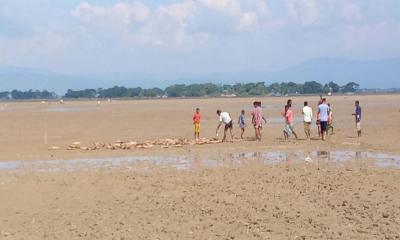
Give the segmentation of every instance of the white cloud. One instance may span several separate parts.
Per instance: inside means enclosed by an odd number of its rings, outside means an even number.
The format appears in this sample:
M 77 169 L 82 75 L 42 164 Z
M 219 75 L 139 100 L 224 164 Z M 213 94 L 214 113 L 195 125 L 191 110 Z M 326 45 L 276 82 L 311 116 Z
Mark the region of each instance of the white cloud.
M 238 28 L 242 31 L 247 31 L 251 30 L 257 25 L 258 21 L 258 17 L 256 13 L 254 12 L 245 12 L 247 13 L 243 13 L 240 19 L 240 22 Z
M 316 0 L 287 0 L 287 5 L 289 13 L 289 15 L 293 21 L 302 25 L 313 25 L 318 23 L 320 19 L 320 14 Z
M 182 22 L 183 21 L 184 21 L 189 17 L 193 16 L 194 12 L 196 9 L 194 2 L 190 1 L 185 1 L 187 2 L 176 3 L 169 5 L 163 5 L 158 8 L 156 12 L 157 13 L 165 14 L 177 19 Z
M 268 9 L 267 1 L 263 0 L 245 0 L 247 1 L 242 1 L 242 11 L 252 11 L 256 12 L 258 16 L 267 16 L 270 12 L 269 7 Z
M 207 7 L 218 10 L 225 13 L 232 15 L 241 15 L 241 6 L 239 0 L 199 0 L 199 2 Z
M 106 32 L 111 31 L 114 38 L 122 40 L 128 45 L 137 44 L 159 45 L 160 46 L 172 44 L 179 44 L 184 42 L 185 37 L 186 19 L 193 15 L 194 5 L 193 1 L 185 1 L 168 5 L 162 5 L 155 9 L 151 9 L 147 6 L 140 2 L 134 2 L 133 4 L 119 3 L 110 6 L 92 5 L 88 3 L 81 3 L 71 12 L 72 16 L 80 20 L 83 31 L 101 35 L 101 32 Z
M 340 7 L 340 12 L 342 17 L 346 20 L 352 22 L 356 22 L 362 20 L 363 16 L 360 6 L 352 2 L 347 1 L 343 1 Z
M 140 44 L 164 46 L 169 45 L 183 45 L 191 40 L 191 36 L 186 35 L 187 19 L 193 16 L 195 9 L 194 2 L 188 1 L 184 2 L 161 6 L 151 13 L 151 17 L 146 21 L 138 31 L 132 33 L 132 39 Z
M 400 49 L 400 44 L 397 42 L 400 37 L 400 23 L 397 22 L 387 21 L 377 23 L 369 24 L 365 24 L 357 26 L 350 26 L 346 27 L 343 35 L 344 45 L 347 50 L 352 50 L 360 52 L 373 52 L 376 54 L 382 53 L 383 49 L 395 52 Z
M 267 16 L 269 12 L 268 7 L 265 0 L 260 0 L 201 0 L 198 2 L 205 7 L 208 8 L 220 11 L 221 13 L 235 17 L 238 20 L 236 24 L 237 24 L 236 29 L 240 31 L 246 31 L 253 30 L 258 24 L 259 18 Z
M 353 1 L 347 0 L 286 0 L 286 4 L 290 18 L 294 23 L 305 26 L 325 25 L 346 24 L 356 23 L 362 20 L 364 16 L 360 5 Z
M 146 0 L 115 0 L 111 1 L 85 0 L 73 6 L 59 1 L 44 0 L 30 1 L 0 0 L 0 64 L 50 67 L 58 64 L 58 69 L 84 69 L 91 65 L 92 69 L 99 69 L 99 62 L 110 69 L 116 66 L 130 70 L 127 66 L 135 66 L 138 71 L 158 60 L 159 66 L 169 69 L 170 58 L 177 62 L 175 70 L 182 66 L 180 59 L 185 59 L 185 66 L 205 69 L 231 66 L 235 69 L 245 66 L 246 62 L 231 61 L 238 58 L 253 59 L 257 66 L 272 64 L 282 65 L 310 57 L 329 56 L 373 57 L 400 56 L 400 46 L 397 41 L 400 37 L 399 13 L 395 11 L 398 0 L 383 0 L 378 7 L 375 0 L 286 0 L 282 1 L 262 0 L 187 0 L 155 1 L 150 5 Z
M 53 62 L 55 58 L 57 58 L 66 53 L 68 48 L 72 45 L 71 39 L 67 36 L 65 34 L 53 32 L 46 32 L 37 34 L 24 38 L 14 38 L 0 37 L 0 52 L 2 56 L 0 59 L 0 64 L 6 64 L 10 62 L 15 62 L 19 64 L 24 64 L 34 66 L 42 61 L 48 61 L 48 63 Z
M 123 3 L 118 3 L 112 6 L 96 6 L 85 2 L 78 5 L 72 12 L 72 16 L 73 16 L 83 21 L 84 24 L 93 25 L 111 26 L 113 27 L 124 26 L 129 25 L 135 22 L 143 22 L 149 17 L 150 11 L 148 7 L 140 2 L 135 2 L 131 4 Z
M 231 28 L 235 30 L 239 33 L 243 31 L 252 31 L 258 26 L 260 17 L 265 17 L 268 13 L 268 8 L 265 1 L 261 0 L 183 0 L 176 3 L 161 5 L 153 9 L 137 1 L 132 4 L 122 3 L 118 3 L 110 6 L 94 5 L 84 2 L 78 5 L 70 14 L 80 21 L 83 31 L 90 32 L 112 31 L 113 34 L 119 34 L 119 37 L 131 44 L 151 45 L 162 46 L 174 46 L 191 44 L 195 42 L 201 43 L 209 39 L 210 32 L 205 32 L 201 30 L 189 33 L 187 29 L 191 19 L 204 17 L 203 12 L 215 11 L 222 16 L 227 16 L 231 18 L 233 27 L 224 25 L 227 28 Z M 207 19 L 207 21 L 218 21 L 218 18 L 214 19 Z

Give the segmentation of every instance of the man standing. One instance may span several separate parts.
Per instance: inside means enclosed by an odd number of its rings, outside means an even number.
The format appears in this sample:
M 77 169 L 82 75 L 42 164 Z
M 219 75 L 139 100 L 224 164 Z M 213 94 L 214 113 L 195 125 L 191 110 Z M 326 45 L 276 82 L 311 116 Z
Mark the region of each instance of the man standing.
M 261 101 L 256 101 L 253 103 L 254 109 L 252 113 L 252 122 L 254 126 L 255 130 L 255 133 L 256 141 L 261 141 L 262 135 L 262 122 L 264 121 L 265 125 L 267 122 L 264 116 L 263 117 Z
M 285 111 L 284 115 L 285 119 L 285 124 L 284 133 L 285 141 L 286 139 L 287 141 L 292 133 L 295 137 L 297 141 L 298 137 L 295 131 L 294 130 L 294 115 L 290 104 L 289 104 L 285 106 Z
M 329 116 L 329 107 L 326 102 L 326 98 L 323 98 L 322 100 L 322 104 L 319 105 L 319 109 L 318 113 L 320 116 L 321 134 L 321 138 L 324 142 L 325 141 L 325 137 L 327 133 L 328 122 Z
M 359 100 L 356 100 L 355 102 L 356 110 L 355 108 L 355 113 L 351 115 L 355 116 L 356 125 L 358 136 L 359 137 L 361 137 L 361 120 L 362 110 L 360 105 Z
M 217 110 L 217 114 L 219 117 L 219 123 L 216 130 L 216 134 L 218 137 L 218 132 L 223 122 L 225 126 L 224 132 L 224 136 L 222 140 L 224 142 L 226 139 L 226 134 L 229 129 L 230 133 L 232 143 L 233 141 L 233 133 L 232 135 L 233 124 L 232 119 L 229 113 L 225 112 L 220 111 L 222 110 Z
M 307 139 L 310 139 L 311 135 L 310 128 L 310 124 L 311 126 L 313 116 L 313 112 L 312 108 L 308 106 L 308 102 L 306 101 L 304 102 L 303 113 L 304 130 Z

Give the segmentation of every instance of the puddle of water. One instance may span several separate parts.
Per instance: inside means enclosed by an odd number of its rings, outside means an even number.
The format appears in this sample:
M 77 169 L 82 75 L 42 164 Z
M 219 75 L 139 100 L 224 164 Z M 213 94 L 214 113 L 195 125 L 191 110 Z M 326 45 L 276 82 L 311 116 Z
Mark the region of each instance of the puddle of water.
M 310 161 L 308 162 L 326 161 L 334 163 L 344 163 L 351 160 L 372 160 L 376 167 L 387 167 L 400 168 L 400 156 L 385 154 L 386 153 L 369 152 L 341 151 L 297 151 L 293 152 L 273 152 L 255 153 L 251 153 L 233 154 L 232 159 L 245 161 L 249 159 L 255 159 L 260 161 L 264 164 L 271 164 L 285 162 L 289 163 L 293 162 Z
M 13 170 L 18 169 L 19 165 L 19 163 L 17 162 L 0 162 L 0 170 Z
M 21 171 L 50 172 L 66 172 L 85 171 L 93 169 L 126 167 L 130 168 L 134 166 L 135 164 L 144 163 L 149 166 L 154 165 L 162 167 L 173 167 L 177 169 L 186 169 L 189 162 L 181 157 L 120 157 L 116 158 L 108 158 L 86 159 L 64 160 L 51 160 L 29 161 L 16 161 L 0 162 L 0 171 L 14 170 Z
M 268 118 L 267 116 L 267 124 L 281 124 L 283 125 L 285 121 L 286 120 L 282 117 L 272 117 Z M 294 119 L 294 123 L 303 123 L 303 118 L 301 117 L 295 117 Z
M 43 110 L 43 111 L 48 112 L 76 112 L 90 110 L 95 110 L 99 108 L 97 107 L 85 107 L 81 106 L 79 107 L 54 107 Z
M 251 152 L 210 157 L 205 156 L 193 155 L 171 157 L 163 156 L 131 157 L 108 158 L 65 160 L 18 161 L 0 162 L 0 171 L 23 171 L 46 172 L 65 172 L 86 171 L 94 169 L 109 168 L 124 168 L 130 170 L 150 170 L 154 167 L 161 168 L 173 168 L 179 170 L 197 169 L 203 167 L 212 168 L 230 166 L 239 166 L 253 163 L 270 164 L 304 162 L 316 163 L 323 161 L 340 164 L 352 160 L 372 160 L 376 167 L 390 167 L 400 169 L 400 156 L 390 155 L 384 153 L 368 152 L 340 151 L 333 151 L 329 152 L 323 151 L 296 151 L 292 152 Z
M 43 106 L 44 105 L 39 105 L 19 106 L 0 106 L 0 112 L 16 112 L 20 111 L 37 112 L 56 112 L 54 113 L 61 112 L 59 113 L 68 112 L 78 112 L 83 111 L 98 110 L 100 106 L 96 105 L 84 106 L 76 106 L 56 105 L 47 105 Z

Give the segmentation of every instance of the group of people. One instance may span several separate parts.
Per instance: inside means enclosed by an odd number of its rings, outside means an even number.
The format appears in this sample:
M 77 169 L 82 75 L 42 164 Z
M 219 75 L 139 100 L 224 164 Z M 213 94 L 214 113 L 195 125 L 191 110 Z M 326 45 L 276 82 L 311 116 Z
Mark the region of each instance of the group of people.
M 334 126 L 333 125 L 333 111 L 331 105 L 327 103 L 327 99 L 321 96 L 318 104 L 318 108 L 315 121 L 317 126 L 319 136 L 324 142 L 330 130 L 333 135 Z M 253 104 L 253 109 L 251 113 L 252 119 L 252 124 L 255 130 L 255 141 L 261 141 L 263 124 L 267 124 L 267 121 L 263 114 L 261 101 L 255 101 Z M 295 131 L 294 122 L 294 113 L 292 109 L 292 100 L 289 98 L 282 114 L 285 125 L 284 124 L 283 135 L 286 142 L 292 134 L 297 141 L 298 137 Z M 217 110 L 216 112 L 219 118 L 218 125 L 216 129 L 216 135 L 218 138 L 220 128 L 224 125 L 224 133 L 222 141 L 226 140 L 228 131 L 233 142 L 233 121 L 231 115 L 227 112 Z M 306 139 L 311 139 L 311 127 L 314 117 L 313 110 L 309 105 L 307 101 L 305 101 L 302 111 L 304 128 Z M 357 131 L 359 137 L 361 137 L 361 108 L 360 103 L 358 100 L 354 103 L 356 108 L 354 113 Z M 200 137 L 200 110 L 198 107 L 193 117 L 194 129 L 195 131 L 194 136 L 196 141 L 199 141 Z M 241 110 L 238 121 L 238 123 L 240 130 L 240 136 L 242 140 L 247 126 L 246 122 L 245 110 Z
M 329 103 L 328 105 L 325 98 L 321 98 L 321 99 L 318 103 L 318 107 L 316 123 L 318 131 L 319 137 L 324 141 L 330 129 L 333 135 L 333 111 Z M 286 125 L 283 131 L 284 136 L 285 140 L 288 140 L 290 135 L 294 135 L 296 139 L 298 138 L 296 133 L 294 130 L 294 126 L 292 106 L 292 101 L 293 100 L 289 99 L 283 113 L 285 120 Z M 313 110 L 309 105 L 307 101 L 305 101 L 304 106 L 302 110 L 304 130 L 307 139 L 311 139 L 311 125 L 314 117 Z

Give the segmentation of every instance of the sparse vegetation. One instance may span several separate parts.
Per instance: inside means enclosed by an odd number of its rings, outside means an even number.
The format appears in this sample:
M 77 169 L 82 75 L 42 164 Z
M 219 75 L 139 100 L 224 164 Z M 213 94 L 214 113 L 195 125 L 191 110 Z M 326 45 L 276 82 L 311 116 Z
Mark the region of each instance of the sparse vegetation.
M 269 95 L 318 94 L 332 92 L 332 93 L 347 92 L 357 92 L 359 89 L 359 84 L 351 82 L 341 86 L 333 82 L 323 84 L 313 81 L 301 84 L 290 82 L 274 83 L 267 86 L 264 82 L 250 83 L 239 83 L 232 85 L 223 85 L 210 83 L 200 84 L 178 84 L 172 85 L 164 89 L 158 88 L 154 88 L 144 89 L 140 87 L 133 88 L 129 88 L 121 86 L 115 86 L 111 88 L 103 89 L 104 88 L 94 89 L 73 90 L 69 89 L 62 97 L 71 99 L 84 98 L 94 99 L 114 98 L 149 98 L 172 97 L 205 97 L 228 96 L 260 96 Z M 61 97 L 56 94 L 47 90 L 39 91 L 30 90 L 25 91 L 14 90 L 10 92 L 0 92 L 0 100 L 51 99 L 55 99 Z

